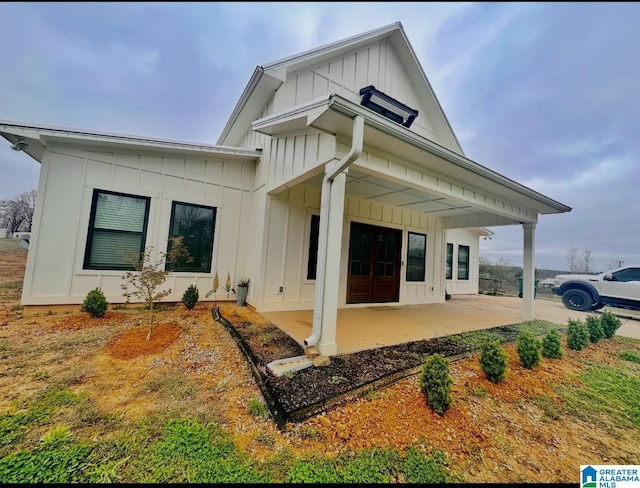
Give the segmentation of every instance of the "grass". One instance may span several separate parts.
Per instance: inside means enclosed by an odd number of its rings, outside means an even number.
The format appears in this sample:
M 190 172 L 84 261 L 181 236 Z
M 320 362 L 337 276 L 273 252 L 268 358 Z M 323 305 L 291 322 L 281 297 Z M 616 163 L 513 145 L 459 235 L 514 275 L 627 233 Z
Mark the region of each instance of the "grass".
M 0 418 L 0 439 L 3 449 L 0 461 L 0 479 L 7 483 L 216 483 L 329 482 L 384 483 L 402 480 L 409 482 L 442 482 L 459 479 L 449 473 L 446 453 L 438 451 L 427 455 L 420 446 L 413 446 L 404 452 L 392 449 L 375 449 L 343 454 L 335 458 L 311 457 L 297 459 L 287 451 L 277 453 L 270 460 L 259 462 L 239 450 L 229 435 L 215 423 L 204 424 L 197 418 L 167 418 L 150 416 L 130 425 L 119 419 L 112 419 L 112 429 L 119 433 L 111 439 L 90 442 L 81 439 L 80 430 L 60 421 L 60 412 L 67 408 L 75 409 L 75 425 L 79 425 L 78 416 L 86 406 L 82 397 L 61 386 L 44 389 L 32 398 L 23 411 L 7 414 Z M 25 433 L 45 424 L 46 428 L 40 439 L 27 443 Z M 267 446 L 274 446 L 273 434 L 260 433 L 258 441 Z M 304 438 L 317 438 L 317 432 L 300 428 L 294 434 Z
M 20 243 L 21 239 L 17 238 L 10 238 L 6 239 L 0 239 L 0 252 L 11 252 L 21 250 Z M 27 251 L 23 250 L 26 255 Z
M 591 423 L 597 424 L 607 429 L 619 429 L 633 427 L 640 427 L 640 379 L 638 375 L 637 368 L 633 368 L 633 363 L 626 364 L 622 360 L 618 367 L 614 368 L 600 363 L 589 364 L 583 372 L 577 378 L 584 386 L 562 386 L 558 388 L 564 402 L 562 411 Z

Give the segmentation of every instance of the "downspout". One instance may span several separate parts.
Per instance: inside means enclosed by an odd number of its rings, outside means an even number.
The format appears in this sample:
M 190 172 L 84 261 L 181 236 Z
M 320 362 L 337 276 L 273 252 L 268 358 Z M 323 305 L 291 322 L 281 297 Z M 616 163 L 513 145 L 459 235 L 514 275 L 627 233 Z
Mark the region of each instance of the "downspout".
M 353 119 L 352 146 L 348 154 L 339 161 L 329 172 L 325 173 L 322 183 L 320 221 L 317 266 L 317 272 L 315 290 L 314 312 L 311 336 L 304 340 L 304 346 L 309 347 L 315 345 L 321 338 L 324 301 L 324 293 L 327 253 L 328 236 L 331 186 L 334 179 L 357 159 L 361 154 L 363 148 L 364 128 L 364 120 L 362 116 L 356 115 Z

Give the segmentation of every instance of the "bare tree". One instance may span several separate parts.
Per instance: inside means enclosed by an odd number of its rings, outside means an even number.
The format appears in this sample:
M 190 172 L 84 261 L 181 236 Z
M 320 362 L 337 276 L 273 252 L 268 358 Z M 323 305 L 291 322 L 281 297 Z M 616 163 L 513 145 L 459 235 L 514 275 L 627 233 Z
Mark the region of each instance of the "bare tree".
M 28 232 L 32 231 L 31 230 L 35 208 L 36 195 L 37 195 L 36 190 L 32 190 L 24 193 L 18 197 L 18 204 L 21 209 L 23 218 L 23 223 L 24 231 Z
M 0 225 L 6 228 L 7 235 L 20 231 L 30 232 L 31 228 L 35 206 L 36 190 L 26 192 L 14 199 L 4 199 L 0 201 Z
M 566 256 L 566 267 L 569 272 L 573 273 L 579 270 L 580 265 L 580 261 L 578 255 L 578 250 L 575 246 L 570 246 Z
M 592 272 L 593 267 L 593 263 L 591 257 L 591 249 L 587 248 L 583 249 L 583 253 L 581 261 L 581 271 L 585 273 L 589 273 Z
M 608 265 L 607 269 L 609 270 L 624 266 L 625 261 L 623 260 L 613 259 Z

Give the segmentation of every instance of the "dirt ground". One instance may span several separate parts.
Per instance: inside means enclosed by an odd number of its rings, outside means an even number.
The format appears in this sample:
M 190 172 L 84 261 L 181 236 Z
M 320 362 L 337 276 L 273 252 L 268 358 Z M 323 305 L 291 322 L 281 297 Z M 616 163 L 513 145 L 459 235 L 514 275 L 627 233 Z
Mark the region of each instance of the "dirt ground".
M 417 442 L 449 452 L 451 471 L 462 473 L 468 482 L 555 482 L 578 483 L 580 464 L 640 464 L 638 429 L 606 429 L 562 415 L 553 419 L 534 403 L 533 397 L 545 397 L 557 405 L 562 402 L 553 385 L 577 383 L 576 377 L 588 362 L 614 363 L 620 351 L 630 348 L 640 352 L 640 346 L 614 339 L 600 342 L 579 353 L 570 350 L 562 360 L 545 360 L 532 371 L 520 367 L 513 345 L 507 347 L 510 368 L 505 380 L 497 386 L 487 381 L 479 368 L 477 356 L 451 364 L 454 405 L 443 417 L 430 410 L 418 388 L 418 377 L 411 377 L 339 408 L 294 425 L 281 432 L 271 420 L 252 416 L 247 407 L 252 399 L 262 398 L 245 360 L 227 331 L 211 317 L 210 304 L 200 303 L 190 312 L 181 304 L 163 307 L 153 314 L 157 323 L 148 344 L 144 341 L 148 328 L 148 311 L 133 308 L 110 310 L 103 318 L 93 319 L 78 311 L 25 314 L 18 302 L 26 255 L 24 250 L 0 253 L 0 412 L 7 412 L 50 383 L 66 380 L 74 391 L 85 393 L 98 411 L 133 421 L 154 415 L 195 416 L 215 421 L 231 434 L 239 447 L 258 459 L 266 459 L 285 448 L 298 457 L 318 453 L 332 455 L 351 449 L 389 446 L 401 449 Z M 231 303 L 220 306 L 224 317 L 235 315 L 255 327 L 267 327 L 266 321 L 248 309 Z M 109 436 L 111 432 L 96 427 L 76 435 L 98 440 Z

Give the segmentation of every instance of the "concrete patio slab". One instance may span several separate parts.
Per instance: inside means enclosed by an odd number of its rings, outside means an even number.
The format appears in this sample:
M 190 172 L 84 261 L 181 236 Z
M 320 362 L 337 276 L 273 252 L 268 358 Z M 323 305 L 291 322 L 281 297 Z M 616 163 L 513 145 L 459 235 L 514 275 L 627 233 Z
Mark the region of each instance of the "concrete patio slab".
M 438 304 L 401 306 L 389 305 L 338 309 L 337 336 L 338 354 L 345 354 L 390 345 L 523 322 L 522 315 L 522 299 L 515 297 L 499 297 L 484 295 L 456 295 L 450 300 Z M 304 341 L 311 333 L 313 312 L 309 310 L 303 311 L 271 312 L 261 313 L 265 318 L 286 332 L 302 345 Z M 565 325 L 569 318 L 584 320 L 589 313 L 572 311 L 565 308 L 561 302 L 551 300 L 535 299 L 535 318 Z M 618 314 L 623 324 L 618 331 L 618 335 L 640 339 L 640 313 L 607 308 L 602 310 L 608 310 Z

